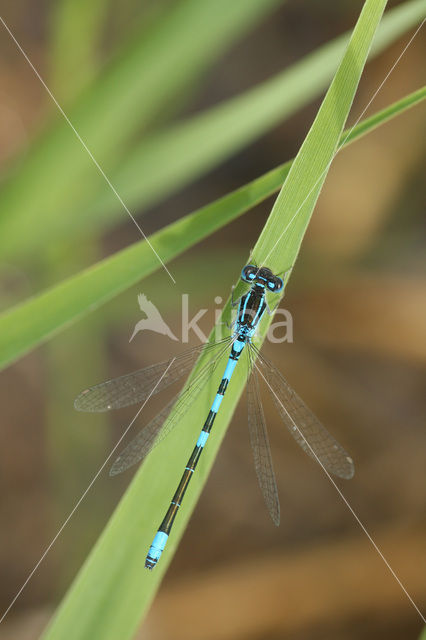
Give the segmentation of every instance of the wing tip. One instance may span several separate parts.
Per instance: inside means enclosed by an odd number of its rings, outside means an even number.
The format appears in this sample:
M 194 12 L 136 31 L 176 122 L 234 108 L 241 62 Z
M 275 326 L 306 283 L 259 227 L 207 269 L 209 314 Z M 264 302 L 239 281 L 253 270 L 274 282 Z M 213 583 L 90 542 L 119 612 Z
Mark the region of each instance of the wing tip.
M 84 410 L 81 405 L 80 400 L 80 394 L 74 401 L 73 405 L 75 410 L 79 411 L 83 411 Z
M 113 477 L 119 474 L 124 470 L 122 467 L 122 457 L 120 454 L 115 460 L 109 471 L 109 477 Z
M 347 480 L 351 480 L 354 477 L 355 473 L 355 468 L 353 460 L 350 456 L 346 456 L 347 467 L 342 473 L 340 477 L 341 477 Z
M 93 388 L 88 388 L 81 392 L 75 399 L 73 405 L 75 410 L 83 412 L 98 413 L 109 411 L 112 409 L 119 408 L 116 403 L 111 403 L 106 405 L 101 403 L 97 397 L 93 393 L 90 397 L 90 392 L 92 392 Z
M 349 471 L 347 479 L 351 479 L 354 477 L 355 473 L 355 468 L 353 459 L 349 456 L 346 457 L 349 467 Z
M 91 389 L 87 388 L 80 392 L 74 401 L 74 408 L 79 411 L 88 411 L 88 409 L 84 406 L 85 404 L 85 399 L 90 390 Z

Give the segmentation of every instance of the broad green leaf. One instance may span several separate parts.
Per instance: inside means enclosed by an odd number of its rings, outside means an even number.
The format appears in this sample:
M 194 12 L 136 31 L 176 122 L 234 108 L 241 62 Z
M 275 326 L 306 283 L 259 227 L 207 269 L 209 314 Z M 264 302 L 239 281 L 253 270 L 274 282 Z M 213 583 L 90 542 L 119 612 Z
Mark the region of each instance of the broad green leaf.
M 127 206 L 139 210 L 155 203 L 210 169 L 255 139 L 320 94 L 332 77 L 349 37 L 345 34 L 322 47 L 288 69 L 244 94 L 177 125 L 144 138 L 136 148 L 120 155 L 117 167 L 102 164 Z M 99 229 L 125 219 L 127 215 L 110 188 L 97 173 L 71 132 L 66 136 L 66 146 L 52 145 L 43 158 L 36 156 L 34 174 L 23 167 L 22 174 L 11 180 L 0 194 L 0 251 L 4 258 L 18 257 L 38 250 L 60 237 L 75 237 L 92 229 L 99 233 Z M 377 55 L 420 20 L 424 13 L 424 0 L 411 0 L 400 5 L 386 15 L 379 30 L 371 55 Z M 68 162 L 84 164 L 89 175 L 96 179 L 96 191 L 92 193 L 92 181 L 88 192 L 85 191 L 85 181 L 73 179 L 73 168 L 67 169 Z M 151 116 L 154 105 L 149 99 L 140 115 L 140 122 Z M 102 131 L 108 139 L 118 133 L 112 125 L 109 130 L 102 126 Z M 140 82 L 147 82 L 142 61 L 138 59 L 141 69 L 138 73 Z M 68 187 L 63 186 L 56 174 L 59 168 Z M 138 110 L 140 95 L 129 108 Z M 22 229 L 31 224 L 31 233 L 22 234 Z M 104 107 L 97 103 L 98 113 L 103 113 Z M 164 73 L 165 63 L 157 73 Z M 58 190 L 56 200 L 52 189 Z M 125 89 L 118 84 L 117 92 Z M 107 94 L 105 104 L 112 98 Z
M 179 0 L 171 4 L 146 33 L 136 32 L 124 49 L 90 87 L 81 96 L 67 115 L 84 142 L 107 174 L 121 159 L 131 142 L 156 118 L 158 113 L 180 92 L 197 78 L 240 36 L 283 0 L 216 0 L 212 2 L 201 2 L 197 0 Z M 0 249 L 3 259 L 34 249 L 36 237 L 40 249 L 57 233 L 56 238 L 69 236 L 73 217 L 84 211 L 84 203 L 93 189 L 106 188 L 106 183 L 66 120 L 58 113 L 52 126 L 42 134 L 5 181 L 0 193 Z
M 220 375 L 201 393 L 178 429 L 153 451 L 138 472 L 88 559 L 74 582 L 45 634 L 43 639 L 81 640 L 101 638 L 105 640 L 120 638 L 124 640 L 133 636 L 141 619 L 151 602 L 170 562 L 203 487 L 245 383 L 245 372 L 242 364 L 236 371 L 215 423 L 215 427 L 189 487 L 169 540 L 167 549 L 153 573 L 143 570 L 145 556 L 193 445 L 196 434 L 202 424 Z M 294 262 L 327 169 L 333 158 L 378 24 L 385 6 L 385 0 L 366 0 L 342 61 L 305 141 L 291 168 L 254 253 L 260 260 L 270 252 L 273 267 L 280 272 Z M 277 229 L 283 229 L 292 220 L 291 237 L 277 237 Z M 268 324 L 267 320 L 260 328 L 260 341 L 264 337 Z M 285 201 L 290 207 L 289 212 L 282 208 Z M 293 220 L 296 210 L 301 213 Z
M 157 259 L 144 240 L 125 249 L 0 315 L 0 368 L 6 366 L 65 327 L 74 322 L 161 267 Z M 165 261 L 169 261 L 268 197 L 281 187 L 291 165 L 289 161 L 218 200 L 188 215 L 155 234 L 149 239 Z M 425 99 L 426 91 L 424 87 L 362 121 L 354 129 L 342 135 L 346 145 Z

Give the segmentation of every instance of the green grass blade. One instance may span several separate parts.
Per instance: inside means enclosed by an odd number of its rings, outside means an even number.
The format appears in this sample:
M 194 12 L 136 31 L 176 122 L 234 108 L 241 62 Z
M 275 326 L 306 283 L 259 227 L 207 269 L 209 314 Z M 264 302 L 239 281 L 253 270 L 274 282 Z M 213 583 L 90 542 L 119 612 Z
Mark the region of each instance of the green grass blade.
M 99 45 L 106 18 L 110 7 L 108 0 L 91 0 L 91 2 L 84 2 L 73 0 L 60 0 L 52 5 L 50 24 L 50 83 L 58 100 L 65 103 L 76 97 L 80 92 L 98 73 L 100 64 Z
M 167 106 L 174 96 L 200 76 L 233 42 L 283 0 L 216 0 L 210 3 L 197 0 L 179 0 L 170 4 L 149 29 L 139 30 L 121 52 L 68 112 L 69 118 L 107 175 L 116 166 L 140 132 L 157 118 L 158 111 Z M 55 124 L 41 136 L 3 184 L 0 195 L 0 252 L 4 259 L 34 248 L 36 237 L 40 248 L 51 239 L 54 230 L 57 237 L 70 236 L 73 215 L 84 210 L 83 204 L 94 190 L 108 188 L 90 158 L 63 117 L 55 113 Z M 21 233 L 24 228 L 31 229 L 31 233 Z
M 99 414 L 93 429 L 87 429 L 81 421 L 72 429 L 58 429 L 58 425 L 67 424 L 69 419 L 68 394 L 66 389 L 84 386 L 86 379 L 101 379 L 105 377 L 107 344 L 105 327 L 100 316 L 92 314 L 84 324 L 80 323 L 58 340 L 50 340 L 43 354 L 43 367 L 46 387 L 49 391 L 44 403 L 44 460 L 45 488 L 48 495 L 48 515 L 51 528 L 59 528 L 66 516 L 66 511 L 76 492 L 76 480 L 73 474 L 64 473 L 64 469 L 79 468 L 81 480 L 88 476 L 93 468 L 99 466 L 107 453 L 110 441 L 110 415 Z M 90 83 L 99 71 L 100 40 L 108 13 L 111 9 L 109 0 L 57 0 L 52 6 L 50 17 L 50 74 L 49 85 L 60 102 L 68 103 L 78 95 L 82 88 Z M 64 238 L 45 248 L 38 265 L 38 281 L 42 279 L 44 288 L 62 280 L 67 274 L 78 272 L 83 265 L 95 262 L 102 254 L 99 238 L 86 238 L 86 242 L 77 244 Z M 70 578 L 98 528 L 98 523 L 105 519 L 106 500 L 98 500 L 95 505 L 83 504 L 80 519 L 76 522 L 75 541 L 66 554 L 66 561 L 55 567 L 55 593 L 61 593 Z M 90 348 L 90 358 L 83 360 L 80 356 Z
M 349 34 L 344 34 L 315 51 L 276 76 L 241 95 L 173 127 L 150 136 L 124 158 L 112 179 L 127 205 L 139 211 L 156 203 L 198 177 L 255 140 L 278 123 L 289 117 L 320 94 L 328 85 L 347 44 Z M 370 58 L 375 57 L 421 19 L 424 14 L 424 2 L 416 0 L 398 6 L 385 15 L 370 53 Z M 112 193 L 102 188 L 95 201 L 82 214 L 82 224 L 110 225 L 122 219 L 123 213 Z
M 196 404 L 182 423 L 181 428 L 153 451 L 136 475 L 120 504 L 69 591 L 43 639 L 70 638 L 76 640 L 130 638 L 135 632 L 142 616 L 150 604 L 171 559 L 203 487 L 245 382 L 245 373 L 240 366 L 236 371 L 231 392 L 226 395 L 215 425 L 214 436 L 209 441 L 185 498 L 185 504 L 176 521 L 166 552 L 153 573 L 143 570 L 145 554 L 178 478 L 210 401 L 216 381 L 197 398 Z M 294 262 L 319 191 L 316 184 L 324 179 L 323 172 L 332 160 L 359 81 L 374 34 L 386 4 L 385 0 L 366 0 L 347 50 L 310 131 L 289 173 L 259 242 L 255 248 L 255 255 L 262 257 L 275 246 L 277 223 L 282 229 L 301 204 L 300 215 L 293 223 L 291 241 L 281 237 L 278 251 L 274 249 L 272 256 L 275 267 L 281 270 Z M 282 209 L 283 202 L 288 202 L 293 209 L 288 213 Z M 269 320 L 260 327 L 261 337 L 265 335 Z M 309 195 L 309 207 L 302 201 L 314 188 L 316 193 Z M 324 140 L 324 125 L 329 139 Z
M 159 264 L 148 245 L 143 241 L 129 247 L 0 315 L 0 368 L 6 366 L 59 331 L 68 326 L 159 268 Z M 291 165 L 289 161 L 222 198 L 190 214 L 153 235 L 150 240 L 166 261 L 169 261 L 245 212 L 280 189 L 287 175 Z M 345 146 L 424 100 L 426 96 L 425 86 L 359 123 L 349 134 L 344 133 Z
M 117 163 L 103 165 L 102 145 L 96 141 L 94 152 L 127 205 L 140 210 L 158 201 L 216 165 L 222 160 L 253 140 L 320 94 L 330 81 L 347 42 L 348 35 L 344 34 L 270 80 L 242 95 L 183 123 L 144 139 L 135 150 L 118 157 Z M 33 169 L 24 164 L 22 173 L 5 186 L 0 195 L 0 251 L 4 259 L 28 255 L 63 236 L 74 237 L 93 229 L 98 233 L 99 229 L 123 220 L 126 215 L 114 195 L 97 173 L 70 130 L 64 131 L 62 126 L 45 154 L 31 154 Z M 424 0 L 411 0 L 388 12 L 380 27 L 371 55 L 376 55 L 419 21 L 424 13 Z M 83 163 L 91 182 L 87 189 L 81 176 L 77 181 L 74 171 Z M 154 103 L 148 102 L 139 116 L 141 124 L 151 116 Z M 111 125 L 111 130 L 101 129 L 109 141 L 123 126 L 122 122 Z M 98 131 L 93 122 L 83 123 L 83 133 L 91 127 Z M 135 102 L 128 109 L 141 109 L 136 95 Z M 91 113 L 96 109 L 103 114 L 103 107 L 96 102 Z M 22 229 L 29 225 L 33 232 L 22 235 Z M 62 183 L 56 174 L 59 169 L 67 183 Z M 149 59 L 139 60 L 142 71 Z M 114 90 L 114 94 L 125 90 L 120 84 Z M 138 74 L 141 82 L 147 82 L 141 70 Z M 254 0 L 246 5 L 254 12 Z M 112 99 L 108 92 L 105 105 Z

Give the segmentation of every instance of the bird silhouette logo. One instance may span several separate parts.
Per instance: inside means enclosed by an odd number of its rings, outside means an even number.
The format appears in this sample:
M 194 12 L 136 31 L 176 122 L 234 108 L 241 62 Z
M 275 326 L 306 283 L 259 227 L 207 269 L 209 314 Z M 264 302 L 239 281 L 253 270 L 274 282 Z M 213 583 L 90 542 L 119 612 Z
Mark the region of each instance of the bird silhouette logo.
M 173 333 L 162 317 L 155 305 L 143 294 L 138 294 L 138 301 L 141 311 L 147 316 L 136 324 L 132 335 L 129 341 L 130 343 L 138 332 L 147 330 L 162 334 L 167 336 L 173 340 L 178 341 L 178 338 Z

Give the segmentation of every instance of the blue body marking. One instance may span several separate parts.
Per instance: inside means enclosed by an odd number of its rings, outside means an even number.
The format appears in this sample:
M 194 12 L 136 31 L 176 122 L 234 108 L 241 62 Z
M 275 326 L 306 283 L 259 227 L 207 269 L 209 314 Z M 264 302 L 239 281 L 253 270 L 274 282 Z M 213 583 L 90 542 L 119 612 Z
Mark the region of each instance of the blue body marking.
M 223 398 L 223 395 L 219 394 L 217 394 L 211 408 L 211 410 L 213 413 L 217 413 L 218 411 Z
M 223 377 L 223 379 L 231 380 L 230 379 L 233 373 L 237 363 L 237 360 L 229 359 Z
M 150 568 L 152 569 L 158 561 L 165 547 L 169 535 L 161 531 L 158 531 L 154 538 L 149 550 L 147 557 L 151 559 L 152 565 Z
M 201 431 L 201 432 L 196 444 L 197 447 L 204 447 L 204 446 L 206 443 L 209 436 L 209 433 L 205 431 Z

